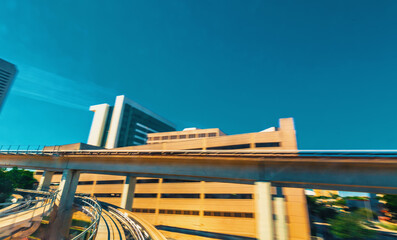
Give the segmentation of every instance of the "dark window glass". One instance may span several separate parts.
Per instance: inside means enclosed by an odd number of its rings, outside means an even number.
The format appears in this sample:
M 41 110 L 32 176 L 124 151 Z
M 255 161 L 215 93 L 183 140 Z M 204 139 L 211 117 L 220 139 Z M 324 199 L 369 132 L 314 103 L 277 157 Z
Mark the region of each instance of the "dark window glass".
M 171 136 L 170 135 L 170 139 L 177 139 L 177 136 L 175 135 Z
M 255 143 L 255 146 L 258 147 L 280 147 L 280 143 L 278 142 L 268 142 L 266 143 Z
M 199 139 L 200 138 L 204 138 L 206 134 L 204 133 L 200 133 L 202 134 L 198 134 Z
M 80 181 L 79 180 L 78 185 L 91 185 L 95 182 L 91 181 Z
M 206 149 L 211 150 L 224 150 L 235 149 L 239 149 L 250 148 L 250 144 L 241 144 L 237 145 L 231 145 L 225 146 L 213 147 L 209 147 Z
M 191 182 L 201 182 L 199 181 L 193 180 L 189 180 L 175 179 L 163 179 L 163 183 L 176 183 Z
M 164 136 L 163 135 L 162 140 L 168 140 L 168 136 Z
M 116 197 L 121 197 L 121 193 L 95 193 L 94 196 L 99 197 L 113 197 L 111 198 Z
M 180 135 L 179 138 L 182 139 L 186 139 L 186 135 Z
M 161 194 L 161 198 L 200 198 L 200 194 Z
M 189 133 L 188 138 L 195 138 L 195 134 L 190 134 Z
M 209 132 L 208 137 L 216 137 L 216 133 L 210 133 Z
M 123 184 L 124 182 L 124 180 L 107 180 L 103 181 L 97 181 L 96 184 Z
M 134 197 L 139 198 L 156 198 L 157 196 L 157 194 L 153 193 L 155 194 L 143 193 L 138 193 L 134 194 Z
M 154 137 L 153 140 L 160 140 L 160 137 Z
M 253 199 L 252 194 L 205 194 L 205 198 L 212 199 Z
M 159 181 L 159 179 L 139 179 L 138 178 L 137 183 L 143 183 L 141 184 L 146 183 L 158 183 Z
M 253 213 L 249 213 L 233 212 L 225 212 L 209 211 L 205 211 L 204 214 L 204 216 L 216 216 L 233 217 L 239 217 L 248 218 L 252 218 L 254 217 Z
M 232 215 L 233 214 L 229 212 L 225 212 L 222 214 L 226 217 L 231 217 Z
M 133 211 L 131 212 L 146 213 L 155 213 L 155 209 L 139 208 L 135 208 L 131 210 Z M 161 211 L 160 212 L 161 214 Z

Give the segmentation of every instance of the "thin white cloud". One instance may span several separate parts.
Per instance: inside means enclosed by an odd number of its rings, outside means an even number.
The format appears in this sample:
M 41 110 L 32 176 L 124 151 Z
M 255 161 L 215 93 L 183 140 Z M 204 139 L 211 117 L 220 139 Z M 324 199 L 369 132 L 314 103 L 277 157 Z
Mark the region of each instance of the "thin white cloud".
M 18 65 L 18 74 L 11 89 L 11 93 L 33 99 L 55 104 L 76 109 L 86 110 L 90 105 L 94 104 L 99 95 L 112 98 L 117 94 L 112 90 L 99 86 L 94 83 L 86 81 L 79 81 L 66 78 L 34 67 L 23 65 Z

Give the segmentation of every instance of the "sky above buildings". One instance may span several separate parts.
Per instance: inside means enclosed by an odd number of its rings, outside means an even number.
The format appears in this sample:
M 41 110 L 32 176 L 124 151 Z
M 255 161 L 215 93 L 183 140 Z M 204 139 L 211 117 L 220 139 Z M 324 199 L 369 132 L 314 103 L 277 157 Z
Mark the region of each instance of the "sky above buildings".
M 178 128 L 191 127 L 207 128 L 218 127 L 228 134 L 253 132 L 277 125 L 278 118 L 294 116 L 299 148 L 304 149 L 397 149 L 397 113 L 396 109 L 397 69 L 397 2 L 393 0 L 377 1 L 331 1 L 199 0 L 104 1 L 100 0 L 72 1 L 61 0 L 26 1 L 2 0 L 0 10 L 0 57 L 17 65 L 19 73 L 0 114 L 0 144 L 43 144 L 47 145 L 86 142 L 93 115 L 88 109 L 90 105 L 105 103 L 113 104 L 116 95 L 123 94 L 176 124 Z

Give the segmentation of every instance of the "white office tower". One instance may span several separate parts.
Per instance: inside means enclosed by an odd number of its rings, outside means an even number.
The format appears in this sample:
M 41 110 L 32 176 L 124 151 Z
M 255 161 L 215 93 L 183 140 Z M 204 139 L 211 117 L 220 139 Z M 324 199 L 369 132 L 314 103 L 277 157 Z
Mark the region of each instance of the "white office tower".
M 141 145 L 146 144 L 147 136 L 148 133 L 175 131 L 175 127 L 172 123 L 122 95 L 117 97 L 114 106 L 111 106 L 107 104 L 102 104 L 91 106 L 89 110 L 95 112 L 87 144 L 108 148 L 108 149 L 112 148 L 128 146 Z
M 8 91 L 17 72 L 16 66 L 2 59 L 0 59 L 0 111 Z

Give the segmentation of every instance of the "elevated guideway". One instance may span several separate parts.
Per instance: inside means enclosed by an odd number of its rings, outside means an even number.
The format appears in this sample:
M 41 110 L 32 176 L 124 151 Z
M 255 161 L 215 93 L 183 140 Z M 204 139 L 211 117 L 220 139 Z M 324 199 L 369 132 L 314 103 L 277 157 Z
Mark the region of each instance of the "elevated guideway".
M 99 150 L 57 151 L 0 151 L 0 167 L 7 167 L 17 166 L 22 168 L 61 171 L 68 169 L 83 172 L 141 176 L 143 177 L 174 178 L 250 184 L 260 181 L 271 182 L 273 186 L 344 190 L 351 191 L 359 191 L 381 193 L 392 193 L 397 194 L 397 151 L 388 150 L 382 151 L 361 150 L 357 151 L 265 151 L 261 150 L 231 151 L 226 150 L 220 151 L 197 151 L 193 150 L 173 151 Z
M 278 236 L 283 234 L 287 226 L 284 214 L 283 204 L 272 205 L 272 187 L 287 187 L 310 188 L 397 194 L 397 151 L 392 150 L 382 151 L 365 150 L 355 151 L 287 151 L 239 150 L 160 150 L 156 151 L 146 150 L 86 150 L 62 151 L 54 149 L 43 151 L 0 151 L 0 167 L 17 167 L 44 170 L 50 174 L 43 174 L 43 185 L 49 184 L 53 171 L 62 171 L 63 175 L 60 184 L 60 204 L 53 228 L 60 231 L 54 231 L 53 239 L 61 239 L 68 235 L 69 227 L 63 223 L 70 221 L 70 216 L 71 203 L 78 184 L 80 173 L 97 173 L 127 176 L 124 186 L 121 204 L 123 208 L 131 207 L 135 181 L 137 176 L 146 177 L 167 178 L 250 184 L 255 184 L 255 209 L 257 238 L 261 240 L 269 240 L 275 238 L 273 212 L 277 213 L 278 226 L 276 230 Z

